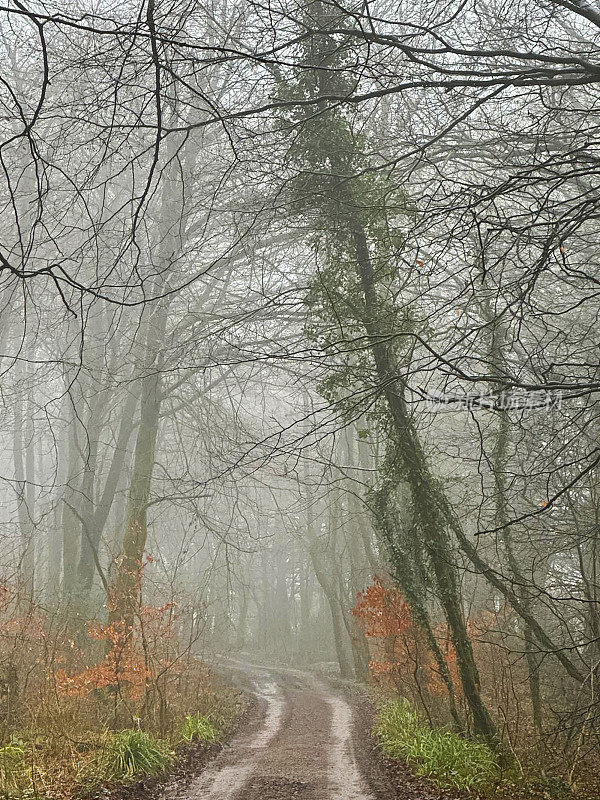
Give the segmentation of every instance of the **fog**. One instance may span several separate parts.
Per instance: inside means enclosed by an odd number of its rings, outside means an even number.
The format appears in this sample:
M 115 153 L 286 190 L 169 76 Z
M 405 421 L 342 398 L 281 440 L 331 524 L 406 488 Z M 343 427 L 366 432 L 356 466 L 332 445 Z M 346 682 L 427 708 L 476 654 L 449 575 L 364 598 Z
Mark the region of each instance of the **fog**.
M 141 727 L 173 742 L 180 715 L 203 712 L 226 729 L 239 711 L 232 691 L 257 697 L 267 722 L 251 746 L 242 732 L 238 773 L 224 757 L 196 789 L 209 797 L 237 797 L 257 770 L 292 696 L 319 731 L 332 724 L 331 765 L 312 777 L 272 761 L 265 773 L 313 786 L 311 797 L 371 797 L 352 703 L 334 688 L 370 693 L 379 703 L 405 697 L 429 724 L 482 743 L 526 772 L 530 764 L 570 786 L 595 787 L 591 767 L 598 744 L 597 680 L 600 663 L 598 440 L 599 425 L 597 84 L 600 13 L 592 3 L 532 2 L 373 4 L 220 2 L 29 4 L 12 1 L 0 9 L 0 398 L 0 745 L 66 728 L 117 732 Z M 5 775 L 7 798 L 32 788 Z M 308 730 L 292 730 L 310 748 Z

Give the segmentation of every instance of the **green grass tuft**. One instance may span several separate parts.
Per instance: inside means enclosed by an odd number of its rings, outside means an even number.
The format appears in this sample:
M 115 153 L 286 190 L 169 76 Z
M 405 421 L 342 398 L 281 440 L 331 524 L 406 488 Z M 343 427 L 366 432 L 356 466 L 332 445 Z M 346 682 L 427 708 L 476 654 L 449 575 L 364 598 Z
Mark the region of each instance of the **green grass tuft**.
M 137 776 L 148 775 L 156 776 L 161 774 L 169 767 L 173 760 L 173 755 L 168 746 L 165 742 L 155 738 L 138 728 L 107 735 L 105 739 L 103 751 L 96 766 L 96 777 L 101 780 L 117 781 L 131 779 Z
M 471 791 L 490 789 L 499 778 L 500 770 L 493 753 L 487 745 L 470 741 L 448 730 L 432 729 L 421 715 L 405 700 L 396 700 L 387 702 L 378 713 L 374 731 L 384 753 L 388 757 L 406 761 L 418 775 L 428 777 L 440 787 Z
M 217 741 L 220 737 L 220 732 L 219 728 L 208 716 L 197 713 L 195 714 L 187 714 L 184 720 L 181 733 L 182 739 L 188 741 L 200 741 L 212 743 Z

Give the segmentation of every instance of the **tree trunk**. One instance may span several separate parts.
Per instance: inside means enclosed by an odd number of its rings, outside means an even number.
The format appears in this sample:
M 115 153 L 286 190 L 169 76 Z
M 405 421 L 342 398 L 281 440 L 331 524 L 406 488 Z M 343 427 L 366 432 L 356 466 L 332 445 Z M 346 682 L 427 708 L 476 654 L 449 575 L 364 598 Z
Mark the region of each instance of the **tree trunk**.
M 158 433 L 162 383 L 155 353 L 146 376 L 142 379 L 140 419 L 135 448 L 122 550 L 117 560 L 117 573 L 110 597 L 110 618 L 123 626 L 125 636 L 131 631 L 140 600 L 142 562 L 147 539 L 147 513 Z M 157 311 L 158 317 L 152 338 L 161 341 L 164 335 L 166 324 L 166 308 L 162 307 Z
M 83 434 L 84 438 L 81 491 L 78 515 L 80 530 L 80 539 L 79 554 L 75 584 L 75 597 L 78 618 L 81 624 L 87 619 L 89 614 L 88 604 L 97 560 L 97 553 L 100 533 L 94 525 L 95 489 L 99 441 L 102 425 L 100 418 L 101 403 L 104 399 L 99 392 L 95 392 L 88 400 L 89 410 Z
M 398 454 L 401 460 L 402 472 L 411 490 L 415 522 L 434 572 L 437 595 L 446 616 L 456 654 L 462 687 L 472 715 L 475 733 L 492 742 L 497 741 L 497 731 L 480 694 L 480 679 L 466 625 L 450 540 L 441 502 L 441 491 L 431 473 L 404 399 L 404 389 L 399 377 L 399 371 L 386 344 L 386 329 L 378 323 L 380 315 L 374 276 L 365 233 L 361 224 L 353 219 L 351 228 L 355 252 L 358 276 L 362 287 L 364 302 L 364 326 L 368 336 L 377 372 L 390 412 Z
M 244 649 L 246 642 L 248 607 L 248 597 L 247 590 L 243 587 L 236 632 L 236 650 L 240 651 Z
M 26 419 L 23 415 L 23 403 L 21 399 L 16 399 L 14 416 L 13 461 L 17 495 L 17 516 L 19 524 L 21 546 L 18 579 L 18 600 L 24 608 L 33 601 L 34 591 L 35 556 L 34 526 L 35 500 L 35 462 L 33 416 L 32 388 L 26 387 Z M 24 376 L 27 381 L 28 376 L 26 372 Z
M 311 637 L 311 627 L 313 603 L 313 578 L 310 567 L 307 563 L 300 564 L 300 617 L 299 638 L 300 646 L 301 650 L 305 650 L 310 641 Z
M 69 607 L 74 593 L 79 549 L 79 542 L 80 524 L 75 511 L 79 486 L 79 457 L 76 433 L 76 421 L 71 397 L 66 393 L 65 400 L 67 408 L 69 422 L 66 436 L 68 441 L 67 452 L 67 466 L 65 482 L 61 498 L 62 510 L 62 592 L 65 605 Z
M 353 676 L 353 668 L 347 645 L 348 638 L 341 608 L 338 598 L 326 592 L 325 593 L 330 609 L 335 648 L 341 676 L 346 679 L 351 679 Z
M 97 499 L 95 492 L 97 456 L 100 428 L 96 403 L 92 403 L 90 410 L 90 422 L 87 428 L 88 443 L 87 456 L 85 461 L 82 485 L 81 524 L 81 540 L 77 570 L 77 597 L 81 613 L 85 616 L 95 572 L 98 572 L 105 589 L 108 580 L 100 564 L 99 549 L 101 539 L 115 496 L 120 476 L 126 459 L 127 447 L 132 431 L 132 421 L 138 401 L 139 384 L 129 393 L 122 409 L 118 433 L 114 451 L 101 495 Z M 96 398 L 102 397 L 97 393 Z

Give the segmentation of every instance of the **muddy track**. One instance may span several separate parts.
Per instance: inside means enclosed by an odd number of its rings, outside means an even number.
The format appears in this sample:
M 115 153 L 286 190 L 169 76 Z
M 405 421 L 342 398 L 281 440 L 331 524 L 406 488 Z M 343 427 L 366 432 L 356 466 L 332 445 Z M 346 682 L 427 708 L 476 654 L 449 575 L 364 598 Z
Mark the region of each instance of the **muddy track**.
M 354 710 L 345 698 L 309 673 L 229 662 L 228 671 L 239 684 L 251 689 L 257 698 L 261 712 L 249 725 L 243 726 L 224 749 L 210 762 L 202 773 L 185 784 L 166 785 L 160 796 L 161 800 L 392 800 L 396 798 L 429 798 L 420 788 L 392 786 L 362 729 L 365 725 L 364 708 Z M 362 718 L 354 725 L 355 712 Z

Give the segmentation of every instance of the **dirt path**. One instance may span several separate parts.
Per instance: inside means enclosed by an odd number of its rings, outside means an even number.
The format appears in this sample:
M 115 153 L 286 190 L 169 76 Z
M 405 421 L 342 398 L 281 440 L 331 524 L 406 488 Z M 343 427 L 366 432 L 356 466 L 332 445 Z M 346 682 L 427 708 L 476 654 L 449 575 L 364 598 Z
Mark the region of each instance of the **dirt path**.
M 263 711 L 261 720 L 251 728 L 240 731 L 199 777 L 190 782 L 186 787 L 167 787 L 162 797 L 169 800 L 376 800 L 360 771 L 354 755 L 352 710 L 348 702 L 312 676 L 294 671 L 259 667 L 252 669 L 250 676 Z

